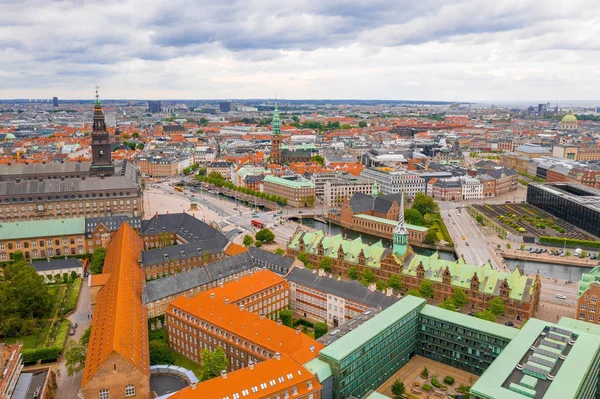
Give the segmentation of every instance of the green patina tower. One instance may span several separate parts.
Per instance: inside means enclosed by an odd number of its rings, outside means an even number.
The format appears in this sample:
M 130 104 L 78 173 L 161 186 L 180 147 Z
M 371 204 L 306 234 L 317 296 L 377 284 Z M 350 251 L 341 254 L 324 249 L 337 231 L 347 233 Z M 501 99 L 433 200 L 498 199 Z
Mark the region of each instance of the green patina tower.
M 379 192 L 378 187 L 376 181 L 373 182 L 372 192 L 372 196 L 373 198 L 377 198 L 379 196 Z
M 272 136 L 271 140 L 272 144 L 271 151 L 271 162 L 274 164 L 281 165 L 282 163 L 281 141 L 280 128 L 280 118 L 277 103 L 275 106 L 272 122 Z
M 406 254 L 408 246 L 408 232 L 405 226 L 404 217 L 404 194 L 402 191 L 401 195 L 401 199 L 398 224 L 394 230 L 393 245 L 393 252 L 399 256 L 403 256 Z

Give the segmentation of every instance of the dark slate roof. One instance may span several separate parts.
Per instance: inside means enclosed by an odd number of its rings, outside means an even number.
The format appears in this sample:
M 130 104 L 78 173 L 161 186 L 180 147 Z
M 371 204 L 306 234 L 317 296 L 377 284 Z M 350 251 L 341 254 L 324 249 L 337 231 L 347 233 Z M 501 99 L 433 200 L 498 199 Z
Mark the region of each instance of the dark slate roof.
M 146 266 L 158 264 L 165 262 L 166 260 L 170 261 L 186 259 L 193 257 L 201 256 L 222 251 L 224 248 L 219 246 L 219 242 L 215 239 L 209 239 L 207 240 L 197 241 L 186 244 L 168 246 L 160 248 L 148 250 L 142 252 L 142 265 Z
M 246 252 L 242 254 L 211 263 L 203 267 L 198 267 L 194 268 L 188 272 L 182 272 L 170 277 L 161 278 L 146 283 L 143 297 L 144 303 L 152 302 L 169 296 L 173 296 L 198 286 L 204 285 L 216 280 L 254 268 L 250 254 Z
M 216 162 L 212 162 L 207 165 L 208 168 L 219 168 L 230 167 L 234 164 L 232 162 L 226 161 L 214 161 Z
M 216 245 L 223 249 L 227 245 L 228 241 L 226 237 L 219 231 L 200 220 L 186 213 L 175 213 L 173 214 L 154 215 L 151 219 L 142 221 L 142 235 L 146 235 L 157 234 L 163 232 L 175 233 L 182 238 L 189 242 L 194 242 L 214 239 Z
M 253 263 L 257 266 L 264 267 L 280 275 L 286 275 L 294 262 L 294 257 L 280 255 L 251 246 L 248 251 L 252 259 Z
M 387 296 L 379 291 L 371 291 L 366 287 L 357 281 L 338 281 L 337 279 L 324 276 L 319 278 L 318 273 L 313 273 L 313 270 L 307 269 L 294 268 L 286 277 L 288 281 L 337 296 L 371 307 L 380 307 L 384 309 L 390 306 L 399 300 L 396 296 Z
M 351 197 L 350 203 L 353 213 L 361 213 L 371 211 L 373 210 L 384 214 L 388 212 L 394 201 L 400 202 L 400 194 L 391 194 L 374 198 L 370 195 L 362 193 L 356 193 Z
M 117 216 L 108 216 L 106 217 L 102 217 L 86 218 L 85 223 L 85 230 L 86 234 L 91 234 L 98 225 L 102 224 L 106 227 L 111 231 L 115 231 L 125 222 L 129 223 L 131 227 L 137 230 L 141 229 L 141 217 Z
M 31 265 L 35 268 L 37 272 L 49 271 L 66 269 L 82 267 L 83 263 L 82 261 L 76 258 L 70 258 L 64 259 L 51 259 L 48 261 L 40 261 L 32 262 Z
M 63 163 L 35 163 L 29 164 L 21 163 L 0 165 L 0 175 L 5 176 L 28 174 L 39 174 L 43 175 L 54 174 L 59 175 L 62 173 L 71 173 L 82 172 L 86 175 L 90 168 L 92 162 L 67 162 Z
M 185 132 L 185 128 L 183 126 L 179 125 L 163 125 L 163 132 Z

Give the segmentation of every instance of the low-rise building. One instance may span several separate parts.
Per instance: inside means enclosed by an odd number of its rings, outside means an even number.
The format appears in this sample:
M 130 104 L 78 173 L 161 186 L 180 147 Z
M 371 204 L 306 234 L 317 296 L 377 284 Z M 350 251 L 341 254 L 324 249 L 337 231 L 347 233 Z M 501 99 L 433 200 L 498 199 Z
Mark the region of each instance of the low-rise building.
M 23 363 L 21 355 L 22 345 L 18 344 L 9 345 L 11 344 L 0 343 L 0 397 L 10 399 L 14 391 L 21 372 L 23 368 Z
M 262 183 L 262 192 L 273 195 L 279 196 L 288 200 L 287 205 L 294 207 L 304 207 L 314 205 L 315 195 L 315 185 L 308 180 L 300 176 L 287 177 L 287 178 L 271 176 L 266 176 Z
M 164 156 L 143 156 L 137 158 L 135 161 L 137 167 L 139 167 L 143 176 L 151 177 L 155 178 L 160 177 L 171 177 L 182 173 L 183 168 L 180 167 L 180 160 L 174 157 Z
M 117 216 L 105 216 L 107 217 L 85 218 L 85 235 L 87 243 L 86 248 L 88 253 L 93 253 L 96 248 L 102 247 L 106 247 L 114 234 L 120 227 L 123 223 L 127 223 L 135 230 L 139 232 L 141 228 L 141 217 Z
M 186 244 L 174 245 L 143 251 L 141 255 L 141 266 L 144 271 L 146 280 L 160 278 L 164 277 L 185 271 L 189 271 L 193 268 L 206 265 L 224 258 L 224 247 L 216 244 L 215 240 L 206 240 L 204 241 L 198 241 Z
M 385 309 L 399 300 L 396 296 L 391 295 L 391 288 L 385 294 L 375 289 L 374 283 L 368 288 L 355 280 L 350 281 L 333 278 L 322 270 L 312 270 L 301 267 L 295 267 L 285 278 L 290 283 L 291 301 L 291 309 L 300 317 L 323 322 L 335 327 L 352 319 L 371 308 L 378 308 Z
M 35 268 L 37 273 L 43 276 L 48 280 L 52 279 L 56 274 L 61 276 L 66 272 L 69 276 L 74 271 L 79 277 L 83 276 L 86 261 L 74 258 L 54 259 L 47 258 L 49 259 L 45 260 L 33 262 L 30 264 Z

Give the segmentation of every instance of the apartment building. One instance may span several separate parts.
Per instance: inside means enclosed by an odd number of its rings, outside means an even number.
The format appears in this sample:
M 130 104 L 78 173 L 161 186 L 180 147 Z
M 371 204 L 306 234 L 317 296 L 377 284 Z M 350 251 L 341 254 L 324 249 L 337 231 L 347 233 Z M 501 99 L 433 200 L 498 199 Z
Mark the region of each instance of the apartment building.
M 372 181 L 352 176 L 347 176 L 343 177 L 339 177 L 328 181 L 324 184 L 323 193 L 323 199 L 328 206 L 338 206 L 342 204 L 345 197 L 351 197 L 356 193 L 361 193 L 370 194 L 373 190 L 373 185 Z
M 182 173 L 182 170 L 190 164 L 188 157 L 186 162 L 182 162 L 189 164 L 183 168 L 181 160 L 174 157 L 164 156 L 143 156 L 137 158 L 135 161 L 137 167 L 139 167 L 142 174 L 144 176 L 155 178 L 160 177 L 170 177 L 178 175 Z
M 11 398 L 19 379 L 19 376 L 23 368 L 23 363 L 21 353 L 22 345 L 18 344 L 9 345 L 11 344 L 0 343 L 0 398 Z
M 360 176 L 368 180 L 377 182 L 383 194 L 396 194 L 402 192 L 404 192 L 407 197 L 412 199 L 420 192 L 426 192 L 426 180 L 413 172 L 395 170 L 391 168 L 377 167 L 379 168 L 366 168 L 361 172 Z
M 86 247 L 88 253 L 93 253 L 96 248 L 102 247 L 106 247 L 114 234 L 120 227 L 123 223 L 127 223 L 135 230 L 139 232 L 141 228 L 141 217 L 117 216 L 107 216 L 109 217 L 86 218 L 85 221 L 85 237 L 87 242 Z
M 316 356 L 323 345 L 296 330 L 282 325 L 280 321 L 272 320 L 264 315 L 275 315 L 289 303 L 289 285 L 280 277 L 266 270 L 241 277 L 220 287 L 201 293 L 190 299 L 180 296 L 171 302 L 166 313 L 166 318 L 169 346 L 179 353 L 199 363 L 202 349 L 214 350 L 218 346 L 224 349 L 229 361 L 228 370 L 233 371 L 282 355 L 287 355 L 302 365 Z
M 311 174 L 310 178 L 311 182 L 315 185 L 315 195 L 320 198 L 324 198 L 325 192 L 325 184 L 329 181 L 334 180 L 339 177 L 341 173 L 330 170 L 325 170 L 323 171 L 315 172 Z
M 231 180 L 231 173 L 234 166 L 233 162 L 223 161 L 214 161 L 207 164 L 206 167 L 207 171 L 207 175 L 214 172 L 221 174 L 225 180 Z
M 312 203 L 314 204 L 315 192 L 315 184 L 300 176 L 294 176 L 289 178 L 285 178 L 272 176 L 266 176 L 262 183 L 262 192 L 269 194 L 287 198 L 289 206 L 296 207 L 305 207 Z

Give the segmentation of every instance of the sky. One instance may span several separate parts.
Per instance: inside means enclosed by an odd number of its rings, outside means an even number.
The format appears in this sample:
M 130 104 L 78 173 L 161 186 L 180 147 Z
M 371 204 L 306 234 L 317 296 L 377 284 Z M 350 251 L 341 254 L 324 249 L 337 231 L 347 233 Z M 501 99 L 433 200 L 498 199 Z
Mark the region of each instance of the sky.
M 98 83 L 102 99 L 230 99 L 241 98 L 437 100 L 454 101 L 600 100 L 600 1 L 596 0 L 416 0 L 245 0 L 94 1 L 90 0 L 0 0 L 0 98 L 36 98 L 91 99 Z

